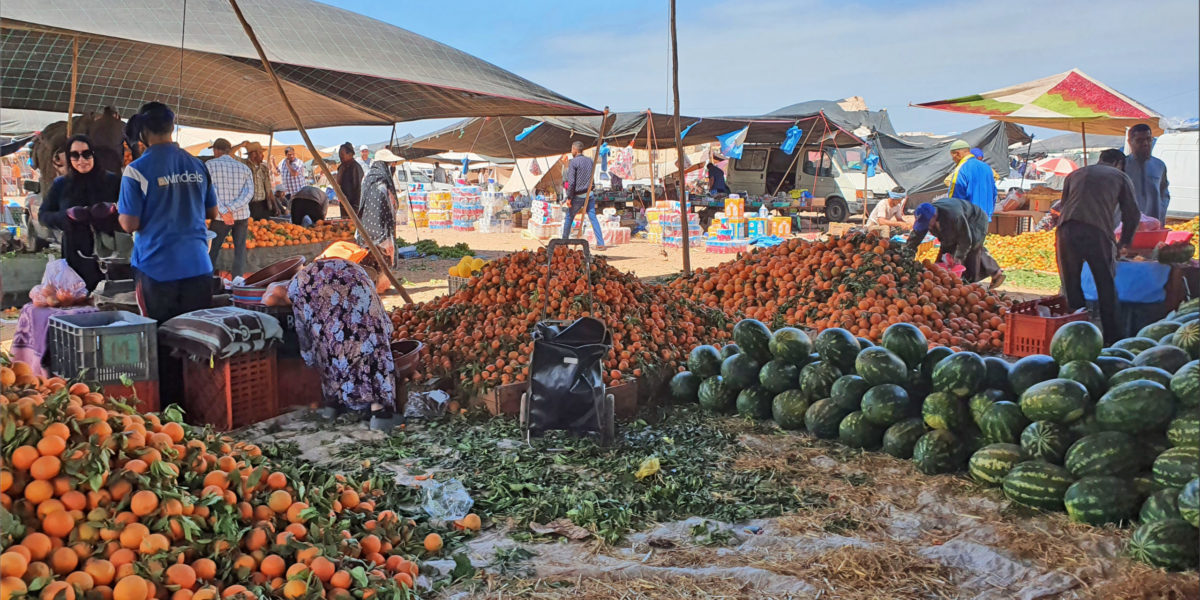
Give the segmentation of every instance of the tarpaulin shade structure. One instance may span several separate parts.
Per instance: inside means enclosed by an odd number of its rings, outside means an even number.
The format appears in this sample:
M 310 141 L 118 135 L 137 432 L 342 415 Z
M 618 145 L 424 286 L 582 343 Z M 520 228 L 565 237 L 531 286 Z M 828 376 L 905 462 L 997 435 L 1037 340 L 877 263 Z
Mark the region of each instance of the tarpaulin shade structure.
M 227 0 L 97 0 L 81 3 L 49 3 L 42 0 L 4 0 L 0 5 L 3 33 L 0 61 L 0 106 L 66 112 L 69 102 L 73 51 L 78 46 L 77 110 L 113 105 L 122 115 L 133 114 L 146 100 L 163 100 L 175 110 L 180 124 L 255 132 L 290 130 L 295 127 Z M 598 112 L 468 54 L 387 23 L 309 0 L 255 0 L 242 6 L 305 127 L 387 124 L 408 120 L 485 115 L 584 115 Z
M 1149 125 L 1157 136 L 1161 134 L 1160 115 L 1140 103 L 1092 78 L 1077 69 L 1056 75 L 996 90 L 952 99 L 921 103 L 915 106 L 946 111 L 981 115 L 997 120 L 1033 126 L 1091 134 L 1123 135 L 1128 127 L 1141 123 Z
M 1082 135 L 1077 133 L 1069 133 L 1035 141 L 1031 144 L 1024 144 L 1010 148 L 1010 153 L 1023 157 L 1028 153 L 1036 154 L 1044 154 L 1059 153 L 1082 149 L 1085 141 Z M 1125 144 L 1125 136 L 1088 135 L 1086 142 L 1087 146 L 1093 148 L 1123 148 Z
M 467 119 L 413 140 L 403 150 L 405 156 L 414 157 L 433 151 L 456 151 L 515 158 L 530 158 L 568 152 L 573 141 L 581 141 L 588 147 L 595 146 L 600 133 L 601 117 L 559 117 L 527 116 L 521 117 L 477 118 Z M 817 133 L 810 139 L 814 144 L 829 128 L 825 146 L 840 147 L 862 145 L 862 140 L 819 113 L 786 117 L 700 117 L 680 116 L 680 127 L 688 132 L 683 144 L 692 145 L 714 141 L 717 136 L 749 126 L 746 143 L 780 143 L 792 125 Z M 670 115 L 641 111 L 611 113 L 604 139 L 611 145 L 630 145 L 643 149 L 648 147 L 647 128 L 654 134 L 648 143 L 659 149 L 674 145 L 675 119 Z M 535 126 L 525 137 L 518 141 L 514 138 L 526 129 Z
M 954 166 L 948 146 L 956 139 L 963 139 L 973 148 L 981 148 L 985 160 L 1003 179 L 1009 172 L 1009 160 L 1007 131 L 1004 123 L 994 122 L 952 137 L 937 138 L 926 136 L 896 136 L 880 133 L 875 136 L 875 150 L 880 158 L 880 164 L 886 172 L 912 195 L 940 190 L 946 191 L 944 180 Z

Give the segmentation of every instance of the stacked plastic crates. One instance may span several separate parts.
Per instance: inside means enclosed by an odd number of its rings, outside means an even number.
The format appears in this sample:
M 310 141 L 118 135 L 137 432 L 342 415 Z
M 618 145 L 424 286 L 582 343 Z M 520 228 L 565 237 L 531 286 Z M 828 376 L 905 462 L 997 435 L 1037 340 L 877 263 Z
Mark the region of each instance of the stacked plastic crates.
M 601 230 L 605 246 L 614 246 L 629 243 L 631 236 L 631 228 L 621 226 L 621 219 L 614 208 L 606 208 L 597 217 L 601 225 Z M 577 214 L 573 222 L 571 237 L 584 239 L 593 245 L 598 245 L 593 229 L 585 214 Z
M 483 211 L 480 186 L 456 186 L 452 192 L 452 228 L 457 231 L 475 231 L 476 223 L 481 219 Z
M 418 227 L 428 227 L 429 223 L 428 212 L 429 208 L 428 203 L 428 184 L 422 183 L 408 183 L 408 200 L 415 226 Z
M 428 225 L 430 229 L 451 229 L 453 225 L 452 209 L 453 205 L 452 193 L 447 190 L 433 190 L 428 192 Z
M 536 239 L 545 240 L 558 237 L 561 233 L 564 216 L 564 211 L 562 207 L 541 196 L 532 202 L 530 209 L 530 219 L 527 229 L 530 235 Z
M 485 191 L 482 195 L 482 215 L 476 225 L 476 229 L 482 233 L 510 233 L 513 228 L 513 212 L 503 194 L 495 191 Z

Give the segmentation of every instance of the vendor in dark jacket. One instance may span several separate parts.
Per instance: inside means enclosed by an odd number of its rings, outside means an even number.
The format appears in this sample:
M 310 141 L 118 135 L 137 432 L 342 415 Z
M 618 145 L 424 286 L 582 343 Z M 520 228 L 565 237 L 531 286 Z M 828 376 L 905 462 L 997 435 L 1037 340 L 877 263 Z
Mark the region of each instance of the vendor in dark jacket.
M 932 233 L 940 242 L 939 261 L 948 254 L 955 262 L 964 265 L 963 281 L 974 283 L 987 277 L 991 278 L 990 288 L 996 288 L 1004 279 L 1003 271 L 987 252 L 984 246 L 990 217 L 979 206 L 957 198 L 944 198 L 930 203 L 924 203 L 918 206 L 915 212 L 916 220 L 908 241 L 909 250 L 915 251 L 927 233 Z
M 1070 309 L 1077 310 L 1085 305 L 1081 281 L 1082 266 L 1086 261 L 1095 281 L 1103 334 L 1107 345 L 1125 337 L 1118 318 L 1118 300 L 1115 285 L 1116 253 L 1130 244 L 1137 229 L 1141 213 L 1136 201 L 1133 182 L 1123 170 L 1125 156 L 1120 150 L 1110 149 L 1102 152 L 1098 164 L 1083 167 L 1069 174 L 1063 182 L 1060 223 L 1056 235 L 1057 257 L 1061 284 Z M 1120 208 L 1122 231 L 1119 245 L 1114 244 L 1114 236 L 1111 230 L 1112 216 Z
M 62 252 L 69 266 L 85 281 L 88 290 L 92 291 L 103 278 L 94 256 L 94 231 L 111 234 L 117 226 L 117 203 L 120 187 L 120 177 L 97 166 L 95 152 L 88 136 L 80 134 L 69 139 L 66 144 L 67 174 L 55 179 L 39 212 L 39 221 L 48 227 L 62 231 Z

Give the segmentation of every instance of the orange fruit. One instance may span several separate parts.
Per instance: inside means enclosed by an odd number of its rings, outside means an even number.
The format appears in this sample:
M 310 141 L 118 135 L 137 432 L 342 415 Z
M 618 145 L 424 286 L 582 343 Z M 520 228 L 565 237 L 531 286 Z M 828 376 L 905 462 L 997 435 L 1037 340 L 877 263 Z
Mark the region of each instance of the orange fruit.
M 186 564 L 175 564 L 168 567 L 165 572 L 167 585 L 176 585 L 182 588 L 190 590 L 195 587 L 197 579 L 197 575 L 193 567 Z
M 39 453 L 43 456 L 52 456 L 57 457 L 61 455 L 66 448 L 66 438 L 52 435 L 44 435 L 42 439 L 38 442 L 36 447 Z
M 14 478 L 12 472 L 5 468 L 0 470 L 0 492 L 7 492 L 12 486 L 14 482 Z
M 128 523 L 120 532 L 119 539 L 121 546 L 127 549 L 135 549 L 139 548 L 144 538 L 150 534 L 148 527 L 140 523 Z
M 424 539 L 424 547 L 427 552 L 434 554 L 440 552 L 443 547 L 443 541 L 441 536 L 436 533 L 429 533 Z
M 7 576 L 0 579 L 0 600 L 10 600 L 14 597 L 19 595 L 24 599 L 24 594 L 27 589 L 25 582 L 17 577 Z
M 470 513 L 460 520 L 462 527 L 467 530 L 474 531 L 479 531 L 481 528 L 481 519 L 476 513 Z
M 307 519 L 301 516 L 301 512 L 308 508 L 309 504 L 297 501 L 291 504 L 286 511 L 286 516 L 289 522 L 294 523 L 304 523 Z
M 103 559 L 91 558 L 86 561 L 84 567 L 84 571 L 90 575 L 96 585 L 109 585 L 114 580 L 116 568 L 110 561 Z
M 59 510 L 51 513 L 44 516 L 42 522 L 42 530 L 47 534 L 59 538 L 66 538 L 75 529 L 75 519 L 70 513 L 64 510 Z
M 41 456 L 39 452 L 35 446 L 23 445 L 16 448 L 12 454 L 11 461 L 13 468 L 19 471 L 28 471 L 33 463 Z
M 286 564 L 283 558 L 272 553 L 264 558 L 259 566 L 259 570 L 269 577 L 278 577 L 283 575 L 286 569 Z
M 328 559 L 319 555 L 308 565 L 316 577 L 323 582 L 328 582 L 336 570 L 336 565 Z
M 148 515 L 158 508 L 159 498 L 153 491 L 146 490 L 142 490 L 135 493 L 131 498 L 130 509 L 136 516 L 144 516 Z
M 168 539 L 165 535 L 156 533 L 145 536 L 139 546 L 139 553 L 143 555 L 149 555 L 168 550 L 170 547 L 170 543 Z
M 74 586 L 64 581 L 53 581 L 43 588 L 40 596 L 42 600 L 75 600 L 76 596 Z
M 147 581 L 141 577 L 136 575 L 130 575 L 118 580 L 113 589 L 113 600 L 146 600 L 149 595 L 149 586 Z
M 284 513 L 292 504 L 292 497 L 286 490 L 275 490 L 268 496 L 268 506 L 276 513 Z
M 39 532 L 33 532 L 26 535 L 20 544 L 29 549 L 31 561 L 40 561 L 48 557 L 53 548 L 52 540 L 46 534 Z
M 21 553 L 9 550 L 0 555 L 0 576 L 5 577 L 19 577 L 23 576 L 28 566 L 29 559 Z
M 295 600 L 304 597 L 308 591 L 307 583 L 301 580 L 291 580 L 286 583 L 284 587 L 284 596 L 290 600 Z
M 64 575 L 73 571 L 78 565 L 79 557 L 74 550 L 68 547 L 60 547 L 52 552 L 49 563 L 54 572 L 60 575 Z
M 280 472 L 273 472 L 266 479 L 267 486 L 273 490 L 279 490 L 287 487 L 287 480 L 286 475 Z
M 196 574 L 198 579 L 205 580 L 210 580 L 216 577 L 216 565 L 213 560 L 206 558 L 202 558 L 192 562 L 192 567 Z

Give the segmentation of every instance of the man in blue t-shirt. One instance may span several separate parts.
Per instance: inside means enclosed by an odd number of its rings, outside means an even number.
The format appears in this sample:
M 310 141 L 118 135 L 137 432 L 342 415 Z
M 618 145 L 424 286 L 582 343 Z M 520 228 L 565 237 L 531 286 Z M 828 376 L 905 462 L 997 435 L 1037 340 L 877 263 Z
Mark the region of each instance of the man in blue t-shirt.
M 127 139 L 140 141 L 147 147 L 142 156 L 125 167 L 122 178 L 118 209 L 121 227 L 135 235 L 132 265 L 135 270 L 137 296 L 143 315 L 162 323 L 176 316 L 211 306 L 213 266 L 209 258 L 206 219 L 217 218 L 217 199 L 209 174 L 201 161 L 190 155 L 173 142 L 174 115 L 166 105 L 151 101 L 129 120 L 126 129 Z

